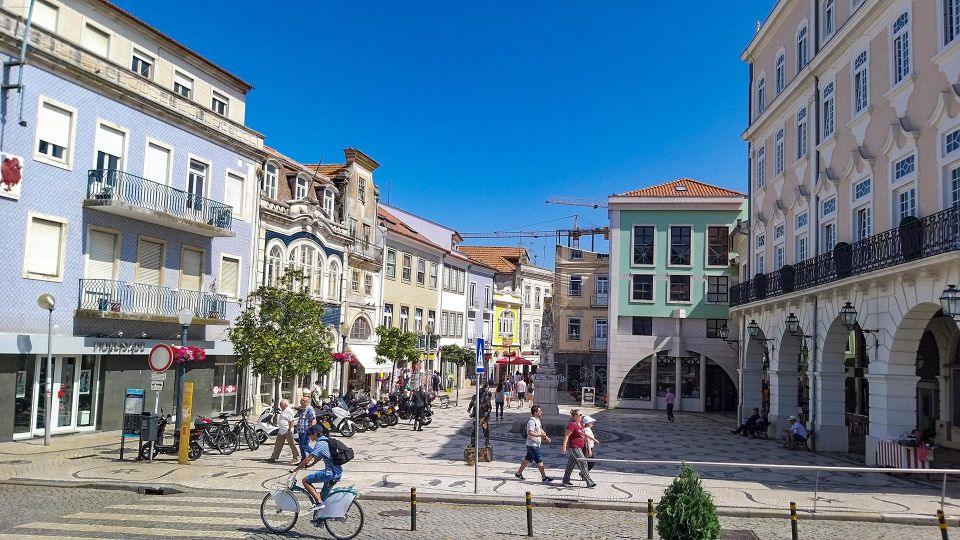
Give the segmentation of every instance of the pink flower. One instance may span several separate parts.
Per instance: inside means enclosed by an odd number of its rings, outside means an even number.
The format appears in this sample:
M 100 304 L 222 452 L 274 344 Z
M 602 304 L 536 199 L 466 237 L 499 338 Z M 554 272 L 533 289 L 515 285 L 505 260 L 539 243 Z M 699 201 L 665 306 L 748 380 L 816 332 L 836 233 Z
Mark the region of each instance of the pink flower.
M 174 362 L 178 364 L 190 362 L 203 362 L 206 358 L 206 353 L 204 349 L 192 346 L 183 347 L 173 346 L 174 354 Z
M 332 359 L 337 362 L 342 363 L 348 363 L 351 365 L 358 365 L 359 361 L 355 355 L 351 353 L 347 352 L 332 353 Z

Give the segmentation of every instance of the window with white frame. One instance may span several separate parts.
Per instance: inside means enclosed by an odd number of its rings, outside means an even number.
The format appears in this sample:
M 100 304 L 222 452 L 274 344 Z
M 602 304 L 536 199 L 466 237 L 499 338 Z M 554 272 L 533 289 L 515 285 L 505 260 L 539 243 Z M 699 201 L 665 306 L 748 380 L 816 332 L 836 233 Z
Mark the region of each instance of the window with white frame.
M 568 317 L 567 322 L 567 339 L 571 341 L 580 341 L 582 333 L 581 331 L 582 321 L 580 317 Z
M 522 327 L 522 341 L 523 345 L 530 345 L 530 340 L 531 326 L 530 322 L 523 322 Z
M 37 154 L 44 159 L 65 164 L 70 162 L 71 158 L 70 151 L 70 145 L 74 123 L 74 112 L 42 100 L 38 114 L 37 127 Z
M 805 25 L 799 29 L 797 36 L 797 68 L 798 72 L 807 64 L 808 58 L 808 48 L 807 50 L 808 33 L 807 26 Z
M 765 108 L 765 78 L 761 77 L 759 80 L 757 93 L 758 99 L 758 114 L 764 112 Z
M 947 133 L 944 137 L 944 142 L 945 154 L 948 154 L 960 149 L 960 129 L 958 129 Z
M 283 259 L 283 251 L 281 247 L 275 245 L 270 249 L 264 275 L 264 285 L 271 286 L 276 286 L 281 275 Z
M 24 277 L 29 279 L 58 280 L 63 279 L 63 257 L 66 223 L 36 216 L 32 216 L 30 220 L 24 256 Z
M 93 53 L 105 58 L 109 57 L 110 39 L 110 35 L 106 32 L 96 27 L 89 23 L 84 25 L 81 37 L 81 46 Z
M 422 258 L 418 258 L 417 275 L 416 283 L 420 286 L 424 286 L 426 277 L 426 261 Z
M 220 280 L 216 291 L 229 297 L 234 299 L 239 297 L 240 267 L 240 260 L 234 257 L 222 256 L 220 270 Z
M 455 331 L 456 337 L 463 337 L 464 317 L 464 313 L 456 313 L 456 327 Z
M 267 162 L 264 168 L 264 173 L 262 183 L 262 190 L 270 199 L 277 199 L 277 188 L 278 168 L 272 163 Z
M 785 249 L 783 244 L 777 244 L 774 248 L 774 270 L 779 269 L 783 267 L 785 263 Z
M 354 292 L 359 292 L 360 288 L 360 270 L 354 268 L 351 273 L 351 290 Z
M 569 276 L 568 289 L 568 295 L 574 297 L 578 297 L 582 295 L 582 275 L 578 274 L 572 274 Z
M 437 289 L 438 271 L 438 263 L 431 263 L 429 281 L 429 287 L 433 289 Z
M 872 183 L 870 178 L 866 178 L 854 184 L 853 190 L 854 200 L 855 203 L 870 195 L 872 190 Z
M 297 284 L 306 291 L 304 292 L 317 294 L 320 292 L 319 287 L 313 284 L 317 273 L 315 269 L 318 259 L 317 250 L 314 246 L 307 244 L 300 244 L 290 250 L 289 259 L 289 268 L 294 271 L 299 271 L 303 273 L 303 280 Z
M 244 200 L 244 176 L 231 172 L 227 172 L 225 190 L 224 203 L 230 206 L 233 210 L 233 215 L 238 216 L 243 216 Z
M 218 115 L 226 117 L 228 114 L 228 108 L 229 98 L 215 91 L 212 93 L 211 104 L 211 110 Z
M 359 340 L 369 340 L 372 334 L 372 330 L 368 321 L 364 317 L 359 317 L 354 321 L 349 334 L 350 339 Z
M 868 55 L 866 50 L 862 50 L 855 58 L 853 64 L 854 109 L 854 115 L 861 113 L 869 107 L 869 85 L 868 62 Z
M 500 314 L 498 324 L 499 322 L 499 332 L 500 336 L 513 336 L 514 332 L 514 315 L 512 311 L 505 311 Z
M 89 227 L 88 231 L 86 251 L 87 261 L 84 277 L 88 279 L 117 280 L 119 236 L 116 232 Z
M 524 308 L 530 308 L 531 306 L 532 293 L 532 289 L 529 285 L 524 287 L 523 304 Z
M 943 0 L 943 26 L 944 45 L 950 44 L 953 41 L 960 35 L 960 0 Z
M 59 11 L 57 7 L 49 3 L 42 0 L 37 0 L 34 7 L 34 11 L 32 20 L 32 24 L 54 32 L 57 32 L 57 26 Z
M 131 62 L 131 69 L 134 73 L 147 79 L 152 79 L 153 73 L 153 67 L 155 61 L 153 57 L 134 48 L 132 53 Z
M 836 211 L 836 197 L 832 197 L 827 199 L 822 202 L 822 210 L 821 215 L 825 217 L 834 214 Z
M 947 189 L 950 195 L 949 201 L 951 209 L 952 208 L 960 207 L 960 166 L 954 166 L 950 168 Z
M 832 81 L 824 86 L 822 98 L 822 104 L 823 138 L 829 138 L 835 132 L 835 97 L 834 92 L 835 84 Z
M 806 260 L 809 256 L 809 237 L 805 234 L 796 237 L 795 244 L 795 252 L 796 262 L 800 262 Z
M 809 212 L 805 211 L 797 214 L 795 222 L 795 229 L 800 230 L 808 226 L 809 220 Z
M 209 165 L 196 159 L 190 159 L 188 170 L 188 192 L 187 207 L 198 212 L 202 212 L 204 207 L 204 198 L 206 186 L 206 182 L 209 172 Z
M 448 335 L 448 325 L 449 313 L 446 311 L 441 311 L 440 328 L 439 335 L 444 336 Z
M 414 333 L 421 334 L 423 330 L 423 308 L 414 308 Z
M 911 64 L 910 55 L 911 53 L 909 21 L 909 17 L 908 13 L 904 12 L 895 20 L 892 26 L 892 30 L 893 84 L 896 85 L 908 77 L 911 72 Z
M 541 290 L 540 286 L 535 288 L 534 305 L 534 309 L 541 309 Z M 599 290 L 600 285 L 600 281 L 602 276 L 598 276 L 596 285 Z
M 364 177 L 358 177 L 358 199 L 361 204 L 365 204 L 366 180 Z
M 727 226 L 707 226 L 707 266 L 727 266 L 729 263 L 729 231 Z
M 796 156 L 798 160 L 806 156 L 807 152 L 808 139 L 807 132 L 807 107 L 802 107 L 798 112 L 796 117 L 797 121 L 797 143 Z
M 872 207 L 868 204 L 855 210 L 854 223 L 855 228 L 854 235 L 855 240 L 859 241 L 868 238 L 872 233 Z
M 829 253 L 837 243 L 836 226 L 836 222 L 833 221 L 821 224 L 821 253 Z
M 774 226 L 774 241 L 782 241 L 785 236 L 785 223 L 780 223 Z
M 337 262 L 331 261 L 329 268 L 328 276 L 327 297 L 332 300 L 339 300 L 341 295 L 340 294 L 340 267 Z
M 894 224 L 898 225 L 903 218 L 910 216 L 917 217 L 917 201 L 916 186 L 910 186 L 896 191 L 894 197 L 895 211 L 894 220 Z
M 909 177 L 913 176 L 916 170 L 916 158 L 915 154 L 910 154 L 910 155 L 895 161 L 893 167 L 893 175 L 894 183 L 897 183 Z
M 126 148 L 126 133 L 120 130 L 102 123 L 98 123 L 96 134 L 96 162 L 95 169 L 102 171 L 115 171 L 122 170 L 122 165 L 125 146 Z M 111 178 L 108 182 L 112 182 L 115 180 Z
M 775 75 L 776 81 L 776 94 L 779 95 L 783 90 L 785 86 L 785 58 L 783 53 L 780 53 L 776 59 Z
M 669 275 L 669 291 L 668 302 L 691 302 L 691 292 L 690 288 L 691 280 L 691 275 Z
M 382 326 L 389 328 L 392 327 L 393 319 L 393 304 L 384 304 L 383 321 Z
M 409 306 L 401 306 L 399 316 L 399 327 L 404 333 L 409 331 Z
M 755 239 L 756 245 L 757 250 L 765 247 L 765 234 L 758 234 Z
M 308 184 L 307 179 L 300 176 L 297 176 L 295 180 L 294 196 L 294 200 L 302 200 L 307 197 L 308 189 Z
M 783 174 L 784 168 L 784 129 L 782 128 L 777 131 L 775 138 L 775 175 L 778 176 Z
M 396 251 L 388 248 L 386 256 L 386 277 L 391 279 L 395 279 L 396 275 Z
M 832 36 L 836 27 L 836 20 L 835 22 L 836 10 L 834 0 L 825 0 L 823 12 L 823 35 L 825 40 Z
M 178 71 L 174 71 L 173 88 L 174 93 L 181 95 L 183 97 L 190 99 L 193 93 L 193 78 L 190 77 Z
M 761 145 L 757 151 L 757 186 L 759 189 L 763 189 L 765 185 L 765 145 Z
M 631 277 L 631 301 L 638 302 L 654 302 L 654 275 L 650 274 L 633 274 Z
M 401 277 L 404 282 L 410 282 L 412 275 L 412 256 L 408 254 L 402 254 L 402 270 Z
M 323 190 L 323 210 L 326 215 L 329 219 L 333 219 L 334 211 L 335 200 L 335 196 L 333 188 L 328 187 Z
M 755 273 L 761 274 L 765 274 L 765 257 L 763 253 L 757 253 L 755 256 Z

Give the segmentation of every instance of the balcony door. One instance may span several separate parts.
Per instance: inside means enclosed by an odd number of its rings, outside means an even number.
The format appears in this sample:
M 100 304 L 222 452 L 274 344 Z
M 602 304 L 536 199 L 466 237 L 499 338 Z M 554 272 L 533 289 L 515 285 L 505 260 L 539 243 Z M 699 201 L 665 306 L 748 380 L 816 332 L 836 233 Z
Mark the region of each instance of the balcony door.
M 156 184 L 148 184 L 151 188 L 142 201 L 144 206 L 158 211 L 169 212 L 169 190 L 162 187 L 169 185 L 171 173 L 171 150 L 161 145 L 151 141 L 146 144 L 143 171 L 144 178 Z
M 158 314 L 163 306 L 163 266 L 164 244 L 159 241 L 141 237 L 138 241 L 137 264 L 135 279 L 136 284 L 130 287 L 130 294 L 127 303 L 123 311 L 153 314 Z
M 99 123 L 97 127 L 96 140 L 96 162 L 94 168 L 99 171 L 99 178 L 104 187 L 109 187 L 112 198 L 118 199 L 125 202 L 136 202 L 136 186 L 128 186 L 123 183 L 116 171 L 121 171 L 125 144 L 125 135 L 122 131 Z M 99 193 L 104 193 L 102 188 Z
M 120 293 L 116 282 L 118 246 L 117 234 L 109 231 L 91 228 L 88 233 L 87 242 L 87 261 L 83 286 L 82 308 L 87 309 L 109 310 L 114 303 L 121 302 Z
M 598 305 L 607 305 L 609 292 L 609 277 L 606 275 L 597 275 L 595 285 Z

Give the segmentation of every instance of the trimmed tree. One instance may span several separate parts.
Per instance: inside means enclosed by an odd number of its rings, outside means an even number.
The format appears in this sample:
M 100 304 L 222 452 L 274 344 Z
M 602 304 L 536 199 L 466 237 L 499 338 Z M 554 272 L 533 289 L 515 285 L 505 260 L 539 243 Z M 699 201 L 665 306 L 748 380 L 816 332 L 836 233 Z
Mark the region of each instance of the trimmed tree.
M 279 380 L 283 375 L 303 376 L 313 371 L 324 374 L 330 371 L 333 339 L 331 329 L 322 321 L 324 310 L 323 303 L 313 298 L 303 284 L 305 279 L 301 271 L 291 271 L 284 275 L 276 286 L 262 286 L 246 299 L 246 307 L 236 319 L 229 333 L 236 356 L 236 365 L 243 370 L 250 365 L 254 374 Z
M 452 344 L 443 346 L 440 349 L 441 359 L 445 362 L 453 364 L 457 366 L 457 388 L 459 391 L 460 369 L 475 357 L 475 352 L 469 348 Z
M 395 370 L 397 366 L 402 367 L 409 363 L 417 362 L 420 358 L 421 352 L 417 345 L 417 335 L 412 332 L 406 332 L 398 328 L 381 326 L 376 329 L 379 341 L 375 348 L 378 364 L 386 363 L 384 359 L 392 362 L 390 389 L 393 391 Z
M 667 489 L 657 506 L 657 532 L 663 540 L 713 540 L 720 537 L 720 525 L 715 506 L 709 493 L 705 491 L 695 470 L 688 465 L 682 464 L 679 475 Z

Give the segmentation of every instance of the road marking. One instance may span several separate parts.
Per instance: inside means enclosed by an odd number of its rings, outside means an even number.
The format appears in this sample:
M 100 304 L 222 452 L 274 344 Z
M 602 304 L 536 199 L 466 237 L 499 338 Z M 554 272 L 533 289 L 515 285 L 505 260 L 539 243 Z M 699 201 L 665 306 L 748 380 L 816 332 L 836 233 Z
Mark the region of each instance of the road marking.
M 110 506 L 109 509 L 146 511 L 154 514 L 161 513 L 203 513 L 228 514 L 249 515 L 255 511 L 248 508 L 242 509 L 198 507 L 177 505 L 158 505 L 136 504 L 126 504 Z
M 65 518 L 87 520 L 126 521 L 132 521 L 140 523 L 144 523 L 157 518 L 156 514 L 124 514 L 81 512 L 64 516 Z M 245 519 L 230 517 L 205 516 L 201 518 L 202 525 L 232 525 L 249 527 L 254 526 L 261 526 L 263 522 L 259 519 Z
M 38 522 L 18 526 L 17 529 L 33 529 L 61 531 L 118 534 L 121 538 L 134 535 L 147 536 L 190 538 L 200 537 L 205 538 L 247 538 L 248 534 L 236 531 L 219 530 L 215 531 L 192 529 L 187 530 L 163 528 L 151 528 L 113 525 Z M 154 518 L 158 517 L 155 513 Z
M 80 537 L 56 535 L 56 536 L 21 534 L 8 534 L 0 533 L 0 540 L 50 540 L 55 538 L 57 540 L 92 540 L 91 537 Z
M 167 502 L 186 503 L 221 503 L 239 505 L 254 505 L 259 507 L 263 498 L 255 499 L 249 498 L 207 497 L 179 496 L 163 496 L 156 499 L 158 502 L 169 503 Z

